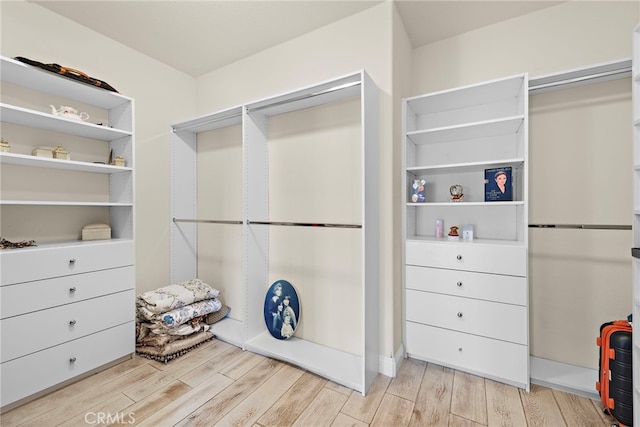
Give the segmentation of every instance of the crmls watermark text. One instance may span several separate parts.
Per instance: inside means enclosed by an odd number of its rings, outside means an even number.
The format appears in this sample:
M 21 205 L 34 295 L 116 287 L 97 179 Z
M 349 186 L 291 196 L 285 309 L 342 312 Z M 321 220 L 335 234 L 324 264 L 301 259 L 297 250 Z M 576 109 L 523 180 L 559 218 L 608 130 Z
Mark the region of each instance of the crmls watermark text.
M 135 418 L 134 413 L 130 413 L 118 412 L 114 413 L 104 412 L 89 412 L 85 414 L 84 419 L 86 423 L 91 425 L 110 424 L 135 424 Z

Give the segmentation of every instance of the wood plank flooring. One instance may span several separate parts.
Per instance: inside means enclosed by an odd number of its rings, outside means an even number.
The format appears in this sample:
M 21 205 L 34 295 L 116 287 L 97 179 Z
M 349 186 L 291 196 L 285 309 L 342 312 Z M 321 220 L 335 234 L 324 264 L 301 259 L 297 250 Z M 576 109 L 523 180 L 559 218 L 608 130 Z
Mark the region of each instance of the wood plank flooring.
M 538 426 L 561 427 L 610 426 L 614 421 L 603 413 L 600 401 L 534 385 L 529 393 L 513 387 L 447 368 L 406 358 L 394 379 L 379 374 L 367 396 L 285 363 L 248 352 L 221 341 L 213 340 L 180 358 L 166 364 L 135 357 L 0 415 L 0 423 L 3 427 L 16 426 L 85 426 L 90 425 L 189 426 L 304 426 L 372 426 L 391 427 L 414 426 Z

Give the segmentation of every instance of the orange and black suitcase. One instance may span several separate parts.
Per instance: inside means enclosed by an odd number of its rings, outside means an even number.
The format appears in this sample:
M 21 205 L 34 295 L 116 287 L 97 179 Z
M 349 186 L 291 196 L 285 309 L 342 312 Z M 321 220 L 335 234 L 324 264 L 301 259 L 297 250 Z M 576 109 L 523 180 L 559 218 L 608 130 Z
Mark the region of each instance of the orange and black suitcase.
M 596 389 L 599 393 L 605 412 L 609 414 L 622 426 L 632 426 L 633 420 L 633 393 L 632 370 L 632 324 L 626 320 L 618 320 L 605 323 L 600 327 L 600 335 L 597 339 L 597 344 L 600 348 L 599 371 L 599 380 L 596 384 Z

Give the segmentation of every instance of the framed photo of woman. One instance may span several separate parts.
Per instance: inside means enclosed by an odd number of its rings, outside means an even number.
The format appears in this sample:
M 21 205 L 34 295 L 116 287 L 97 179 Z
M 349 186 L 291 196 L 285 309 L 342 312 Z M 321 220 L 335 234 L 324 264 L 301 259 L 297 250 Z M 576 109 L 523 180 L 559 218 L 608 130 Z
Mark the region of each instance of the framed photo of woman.
M 504 167 L 500 168 L 485 169 L 485 178 L 484 182 L 485 186 L 485 202 L 502 201 L 513 201 L 513 194 L 512 171 L 512 167 Z

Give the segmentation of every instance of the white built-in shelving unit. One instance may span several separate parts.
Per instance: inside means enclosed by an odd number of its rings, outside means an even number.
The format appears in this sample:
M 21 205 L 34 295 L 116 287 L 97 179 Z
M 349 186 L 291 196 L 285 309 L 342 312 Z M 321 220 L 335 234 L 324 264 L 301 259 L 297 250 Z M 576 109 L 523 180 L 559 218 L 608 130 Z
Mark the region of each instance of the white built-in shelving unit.
M 242 287 L 243 301 L 229 302 L 233 315 L 213 326 L 213 333 L 218 337 L 251 351 L 291 363 L 363 393 L 367 392 L 378 372 L 379 360 L 379 270 L 378 119 L 378 90 L 366 72 L 361 71 L 294 91 L 203 116 L 173 125 L 171 147 L 172 226 L 171 231 L 171 278 L 173 282 L 196 277 L 201 269 L 198 249 L 208 242 L 198 242 L 199 228 L 206 227 L 242 227 L 242 272 L 240 281 L 226 286 Z M 296 217 L 295 207 L 287 218 L 275 217 L 270 195 L 278 184 L 270 181 L 270 123 L 276 117 L 320 106 L 329 106 L 354 99 L 359 101 L 358 161 L 350 167 L 362 186 L 353 196 L 359 200 L 359 220 L 350 224 L 327 223 L 321 218 Z M 357 288 L 357 300 L 343 301 L 336 297 L 329 311 L 337 315 L 355 310 L 362 313 L 357 322 L 341 330 L 324 331 L 332 335 L 338 334 L 350 342 L 357 341 L 357 351 L 351 352 L 339 347 L 296 336 L 286 340 L 275 339 L 267 332 L 263 312 L 266 291 L 270 284 L 270 237 L 276 227 L 311 227 L 318 233 L 359 232 L 360 283 L 351 284 Z M 240 218 L 199 218 L 198 186 L 206 185 L 198 181 L 197 163 L 199 135 L 232 126 L 241 126 L 242 163 L 235 166 L 242 169 L 242 212 Z M 328 327 L 308 317 L 304 321 L 309 328 L 320 332 Z M 318 303 L 307 299 L 300 302 L 304 309 Z M 299 202 L 300 207 L 314 198 L 312 192 Z M 297 160 L 307 163 L 309 157 Z M 245 309 L 238 314 L 239 306 Z
M 525 74 L 409 98 L 403 100 L 404 177 L 405 201 L 404 209 L 405 317 L 405 343 L 408 356 L 484 376 L 523 388 L 529 389 L 528 271 L 527 169 L 528 149 L 528 77 Z M 485 169 L 512 167 L 512 201 L 485 202 Z M 410 186 L 417 179 L 426 181 L 426 201 L 415 203 L 411 201 Z M 447 235 L 451 226 L 458 226 L 461 237 L 463 225 L 473 225 L 473 240 L 450 240 Z M 451 202 L 451 185 L 462 185 L 464 201 Z M 444 221 L 443 237 L 436 236 L 435 225 L 438 218 Z
M 0 366 L 2 381 L 1 406 L 6 407 L 134 352 L 135 334 L 134 145 L 134 101 L 128 97 L 69 79 L 3 56 L 0 61 L 3 94 L 0 110 L 4 138 L 12 145 L 9 152 L 0 152 L 3 179 L 0 203 L 2 222 L 2 237 L 14 240 L 34 240 L 38 246 L 0 250 L 1 275 L 0 290 L 1 294 L 2 362 Z M 71 153 L 73 160 L 36 157 L 31 154 L 32 146 L 23 140 L 40 140 L 44 142 L 72 139 L 81 149 Z M 89 109 L 101 120 L 100 124 L 62 118 L 51 113 L 49 105 L 56 102 Z M 93 217 L 110 223 L 112 240 L 84 241 L 80 239 L 82 227 Z M 77 191 L 63 187 L 70 174 L 74 174 L 73 181 L 93 183 L 95 174 L 105 178 L 102 185 Z M 125 158 L 127 165 L 122 167 L 105 164 L 110 151 Z M 65 213 L 55 221 L 50 218 L 51 210 L 61 210 Z M 57 229 L 74 231 L 56 234 Z

